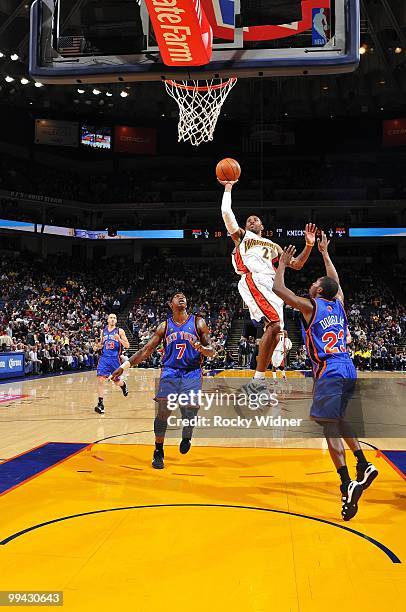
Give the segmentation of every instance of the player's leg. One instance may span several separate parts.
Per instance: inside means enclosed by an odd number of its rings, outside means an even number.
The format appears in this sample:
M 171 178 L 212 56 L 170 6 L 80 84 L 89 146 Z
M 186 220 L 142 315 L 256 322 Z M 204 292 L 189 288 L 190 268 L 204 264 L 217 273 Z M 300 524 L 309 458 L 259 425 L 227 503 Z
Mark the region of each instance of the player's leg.
M 272 355 L 278 343 L 279 343 L 282 330 L 281 325 L 279 321 L 270 321 L 266 323 L 265 330 L 259 345 L 259 351 L 257 359 L 257 367 L 254 378 L 265 378 L 265 374 L 271 362 Z
M 99 374 L 99 370 L 98 369 L 97 376 L 97 390 L 98 400 L 97 404 L 94 409 L 98 414 L 104 414 L 105 410 L 104 405 L 104 397 L 105 385 L 106 379 L 107 377 L 101 374 Z
M 129 392 L 128 393 L 128 388 L 126 383 L 121 377 L 118 381 L 114 381 L 114 384 L 120 388 L 122 392 L 124 397 L 127 397 Z M 114 371 L 122 365 L 120 360 L 116 360 L 118 361 L 114 364 L 114 369 L 111 371 Z
M 313 393 L 313 401 L 310 413 L 311 418 L 322 427 L 331 457 L 341 481 L 340 487 L 342 506 L 341 514 L 343 519 L 347 521 L 354 517 L 358 510 L 358 503 L 363 491 L 362 485 L 355 480 L 351 480 L 346 462 L 346 455 L 340 425 L 343 415 L 343 378 L 326 376 L 315 381 Z
M 378 470 L 372 463 L 367 460 L 361 448 L 359 441 L 356 437 L 351 425 L 346 420 L 341 420 L 339 429 L 342 437 L 345 441 L 349 448 L 353 453 L 357 461 L 356 470 L 356 480 L 362 485 L 364 490 L 369 487 L 378 475 Z
M 152 467 L 156 469 L 164 469 L 164 442 L 168 424 L 167 422 L 170 415 L 174 412 L 168 408 L 168 396 L 178 396 L 178 388 L 179 374 L 176 369 L 167 367 L 162 367 L 157 394 L 155 398 L 157 405 L 156 415 L 154 421 L 155 446 L 152 463 Z
M 193 434 L 194 426 L 192 425 L 193 421 L 197 416 L 200 407 L 197 402 L 198 402 L 199 393 L 202 388 L 202 373 L 201 368 L 200 368 L 182 373 L 182 379 L 180 392 L 189 395 L 191 401 L 189 405 L 181 408 L 182 418 L 188 422 L 182 429 L 182 437 L 179 448 L 181 454 L 185 454 L 188 453 L 191 447 L 191 441 Z
M 164 469 L 164 444 L 167 427 L 168 418 L 173 412 L 167 408 L 167 399 L 158 399 L 158 407 L 154 421 L 155 447 L 152 463 L 152 467 L 156 469 Z

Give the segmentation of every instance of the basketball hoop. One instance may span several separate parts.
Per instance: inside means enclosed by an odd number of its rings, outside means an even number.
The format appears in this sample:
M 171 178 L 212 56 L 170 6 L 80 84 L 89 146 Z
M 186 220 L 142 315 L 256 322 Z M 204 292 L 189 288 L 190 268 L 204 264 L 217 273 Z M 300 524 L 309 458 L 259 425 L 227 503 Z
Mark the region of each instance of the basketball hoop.
M 212 141 L 214 132 L 222 106 L 229 93 L 238 80 L 234 77 L 227 79 L 214 79 L 210 81 L 183 81 L 165 80 L 166 92 L 177 102 L 179 109 L 178 141 L 190 142 L 193 146 L 197 146 L 204 142 Z

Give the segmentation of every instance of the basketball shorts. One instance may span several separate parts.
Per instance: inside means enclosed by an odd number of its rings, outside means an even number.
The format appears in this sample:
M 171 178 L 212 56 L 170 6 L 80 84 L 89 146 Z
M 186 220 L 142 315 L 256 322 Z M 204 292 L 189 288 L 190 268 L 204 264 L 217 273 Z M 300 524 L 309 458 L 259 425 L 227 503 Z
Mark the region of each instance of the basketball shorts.
M 155 399 L 165 399 L 170 395 L 191 394 L 192 391 L 196 395 L 202 388 L 202 371 L 200 367 L 192 370 L 187 370 L 165 366 L 164 366 L 161 371 L 158 390 Z M 196 403 L 196 397 L 193 402 Z
M 310 412 L 311 418 L 318 419 L 336 420 L 345 418 L 349 403 L 353 400 L 356 389 L 357 375 L 353 362 L 349 359 L 339 363 L 333 363 L 327 364 L 322 376 L 314 381 L 313 394 L 313 401 Z
M 260 322 L 264 319 L 270 322 L 279 322 L 283 330 L 283 300 L 276 295 L 272 290 L 273 284 L 273 276 L 259 273 L 248 273 L 241 277 L 238 286 L 240 294 L 250 313 L 250 318 L 255 322 Z
M 97 376 L 102 377 L 109 377 L 117 368 L 121 367 L 121 363 L 118 357 L 108 358 L 101 356 L 98 363 L 97 368 Z

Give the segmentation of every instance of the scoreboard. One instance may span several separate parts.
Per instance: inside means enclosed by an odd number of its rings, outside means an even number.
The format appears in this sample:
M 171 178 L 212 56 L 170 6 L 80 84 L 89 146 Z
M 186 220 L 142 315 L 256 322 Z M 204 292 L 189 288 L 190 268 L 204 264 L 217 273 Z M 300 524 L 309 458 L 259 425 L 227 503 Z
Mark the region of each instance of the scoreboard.
M 264 230 L 262 234 L 263 236 L 272 240 L 287 240 L 299 238 L 304 238 L 305 231 L 304 227 L 300 227 L 294 226 L 290 227 L 276 226 L 274 229 Z M 222 239 L 227 238 L 228 234 L 226 230 L 221 228 L 214 229 L 212 228 L 203 228 L 199 229 L 184 230 L 184 238 L 187 239 L 193 238 L 197 240 L 214 239 Z M 334 226 L 332 227 L 318 229 L 318 234 L 319 236 L 322 230 L 325 232 L 328 238 L 343 238 L 348 237 L 348 227 L 342 226 Z

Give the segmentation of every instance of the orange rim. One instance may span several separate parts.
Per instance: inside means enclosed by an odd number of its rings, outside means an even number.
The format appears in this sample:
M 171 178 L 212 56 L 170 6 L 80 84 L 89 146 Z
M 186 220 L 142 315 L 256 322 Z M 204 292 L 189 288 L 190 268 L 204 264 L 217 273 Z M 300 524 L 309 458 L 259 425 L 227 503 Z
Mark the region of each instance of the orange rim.
M 212 85 L 208 84 L 204 86 L 184 85 L 183 83 L 177 82 L 173 80 L 165 80 L 165 83 L 174 87 L 178 89 L 193 91 L 203 91 L 216 90 L 224 88 L 236 82 L 238 78 L 233 77 L 222 83 L 216 85 Z

